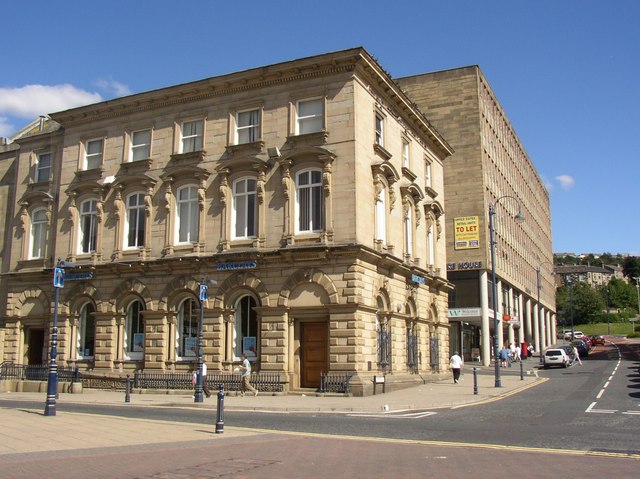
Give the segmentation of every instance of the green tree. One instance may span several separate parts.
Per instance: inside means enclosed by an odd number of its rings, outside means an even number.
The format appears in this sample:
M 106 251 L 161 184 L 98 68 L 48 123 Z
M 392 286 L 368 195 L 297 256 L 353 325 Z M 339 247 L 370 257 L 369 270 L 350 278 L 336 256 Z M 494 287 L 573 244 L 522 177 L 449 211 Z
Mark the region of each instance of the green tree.
M 630 256 L 624 259 L 623 266 L 623 274 L 632 281 L 636 277 L 640 277 L 640 257 Z
M 615 278 L 610 281 L 608 285 L 599 288 L 599 291 L 605 302 L 613 312 L 627 308 L 635 310 L 637 309 L 637 294 L 635 286 L 620 279 Z
M 556 302 L 557 308 L 565 327 L 570 326 L 571 322 L 571 313 L 573 313 L 573 324 L 585 324 L 595 321 L 605 308 L 605 302 L 601 294 L 592 288 L 587 284 L 578 282 L 574 284 L 572 294 L 570 286 L 563 286 L 559 288 L 556 294 Z

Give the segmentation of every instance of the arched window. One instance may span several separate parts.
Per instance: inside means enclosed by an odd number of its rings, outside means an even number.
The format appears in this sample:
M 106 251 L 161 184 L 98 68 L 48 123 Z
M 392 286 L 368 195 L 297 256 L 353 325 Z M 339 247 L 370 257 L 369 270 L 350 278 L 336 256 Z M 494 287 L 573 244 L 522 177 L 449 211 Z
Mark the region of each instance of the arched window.
M 376 199 L 375 212 L 375 221 L 376 235 L 375 239 L 383 243 L 386 243 L 386 209 L 386 194 L 387 194 L 385 185 L 381 183 L 380 186 L 380 193 Z
M 235 307 L 235 325 L 233 339 L 234 360 L 238 360 L 243 352 L 247 354 L 247 358 L 253 361 L 257 356 L 258 334 L 258 327 L 257 314 L 254 309 L 257 305 L 254 298 L 247 295 L 238 300 Z
M 435 265 L 435 244 L 433 230 L 433 225 L 429 225 L 428 230 L 427 238 L 428 254 L 428 265 Z
M 93 314 L 95 312 L 95 308 L 92 303 L 86 303 L 81 307 L 79 315 L 77 339 L 77 353 L 78 359 L 85 359 L 94 357 L 95 347 L 95 320 Z
M 193 243 L 198 241 L 199 216 L 198 193 L 196 186 L 188 186 L 180 188 L 177 192 L 177 223 L 176 221 L 178 243 Z
M 376 326 L 376 332 L 377 364 L 379 368 L 386 371 L 390 368 L 391 362 L 391 330 L 390 325 L 386 319 L 385 306 L 384 302 L 380 296 L 377 299 Z
M 127 229 L 127 239 L 126 246 L 130 248 L 143 247 L 144 245 L 145 231 L 145 214 L 144 193 L 135 193 L 128 196 L 126 204 L 127 210 Z
M 124 334 L 125 352 L 125 357 L 128 359 L 141 359 L 144 351 L 144 325 L 142 313 L 144 306 L 142 302 L 136 299 L 135 301 L 131 302 L 127 308 Z
M 296 175 L 296 230 L 303 233 L 320 232 L 323 228 L 323 205 L 322 182 L 322 170 L 312 169 L 310 170 L 303 170 Z
M 47 221 L 46 209 L 41 208 L 33 211 L 31 217 L 31 230 L 30 239 L 31 243 L 29 259 L 40 259 L 45 257 L 45 245 Z
M 407 207 L 405 212 L 404 219 L 404 225 L 405 247 L 405 255 L 409 257 L 413 257 L 413 221 L 411 207 Z
M 79 247 L 79 253 L 90 253 L 96 251 L 97 225 L 98 220 L 97 213 L 97 201 L 93 199 L 82 202 L 80 209 L 80 224 Z
M 190 298 L 183 301 L 178 308 L 178 318 L 176 331 L 177 353 L 177 358 L 195 358 L 197 355 L 197 344 L 199 320 L 199 306 L 197 300 Z
M 255 237 L 256 233 L 256 179 L 252 178 L 243 178 L 233 182 L 233 223 L 232 230 L 234 239 L 248 238 Z

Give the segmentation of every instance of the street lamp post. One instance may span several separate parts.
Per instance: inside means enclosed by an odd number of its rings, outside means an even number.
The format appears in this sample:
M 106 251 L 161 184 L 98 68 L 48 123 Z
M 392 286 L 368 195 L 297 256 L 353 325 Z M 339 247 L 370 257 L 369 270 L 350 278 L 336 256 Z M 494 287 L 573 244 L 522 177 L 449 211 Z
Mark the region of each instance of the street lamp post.
M 47 388 L 47 395 L 44 414 L 46 416 L 56 416 L 56 402 L 58 386 L 57 346 L 57 337 L 58 333 L 57 329 L 58 318 L 59 290 L 64 287 L 64 267 L 75 268 L 75 264 L 58 259 L 53 276 L 53 284 L 55 292 L 53 322 L 51 334 L 51 343 L 49 369 Z
M 198 355 L 197 370 L 197 377 L 194 398 L 194 402 L 199 403 L 203 402 L 204 389 L 203 366 L 203 334 L 204 312 L 204 304 L 208 297 L 208 286 L 217 284 L 216 280 L 207 280 L 206 278 L 202 278 L 199 285 L 200 318 L 199 323 L 199 330 L 197 344 Z
M 638 319 L 640 319 L 640 277 L 635 277 L 633 278 L 636 282 L 636 284 L 638 299 Z M 633 327 L 633 331 L 635 334 L 635 321 Z
M 569 304 L 570 309 L 569 314 L 570 312 L 571 334 L 571 338 L 573 341 L 574 337 L 574 330 L 573 309 L 573 279 L 571 275 L 567 276 L 566 281 L 569 285 L 570 299 L 570 306 Z
M 494 352 L 495 374 L 495 387 L 502 387 L 501 381 L 499 357 L 498 328 L 501 327 L 498 318 L 498 306 L 495 264 L 495 252 L 494 229 L 494 217 L 496 214 L 495 207 L 500 200 L 507 198 L 513 199 L 518 202 L 517 198 L 506 195 L 498 198 L 494 203 L 489 203 L 489 222 L 490 244 L 490 252 L 492 268 L 492 280 L 493 302 L 494 316 L 493 314 L 494 336 Z M 520 212 L 513 218 L 519 222 L 524 221 L 524 215 Z

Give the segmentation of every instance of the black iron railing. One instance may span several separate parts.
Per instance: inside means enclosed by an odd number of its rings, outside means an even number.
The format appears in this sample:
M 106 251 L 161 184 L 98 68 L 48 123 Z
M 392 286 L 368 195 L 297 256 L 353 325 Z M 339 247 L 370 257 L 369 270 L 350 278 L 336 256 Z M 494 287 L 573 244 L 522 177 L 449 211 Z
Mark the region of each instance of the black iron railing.
M 340 393 L 349 394 L 350 380 L 353 374 L 346 372 L 345 373 L 331 372 L 326 373 L 322 372 L 320 379 L 320 392 L 325 393 Z
M 48 381 L 49 365 L 23 365 L 4 362 L 0 367 L 0 380 L 6 380 L 10 379 L 17 380 L 44 381 Z M 57 370 L 58 374 L 58 381 L 63 382 L 78 382 L 80 379 L 80 374 L 77 367 L 66 367 L 58 366 Z
M 147 389 L 165 389 L 186 390 L 193 389 L 193 382 L 192 384 L 193 373 L 189 372 L 168 373 L 156 372 L 149 372 L 142 370 L 137 370 L 134 375 L 134 380 L 133 384 L 134 388 Z M 250 382 L 252 386 L 261 392 L 284 392 L 284 385 L 278 372 L 258 372 L 251 375 Z M 209 371 L 206 377 L 207 384 L 211 388 L 218 388 L 221 383 L 225 391 L 240 391 L 242 387 L 242 378 L 240 373 L 233 373 Z

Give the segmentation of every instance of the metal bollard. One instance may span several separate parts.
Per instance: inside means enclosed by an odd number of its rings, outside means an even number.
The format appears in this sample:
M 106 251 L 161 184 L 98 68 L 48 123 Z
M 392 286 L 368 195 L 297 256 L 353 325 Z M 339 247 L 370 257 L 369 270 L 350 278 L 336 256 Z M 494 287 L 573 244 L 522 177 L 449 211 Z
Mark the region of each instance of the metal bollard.
M 130 402 L 130 398 L 131 384 L 130 375 L 127 375 L 126 379 L 125 394 L 125 403 L 129 403 Z
M 478 395 L 478 382 L 477 369 L 475 366 L 473 369 L 473 391 L 474 395 Z
M 224 432 L 224 397 L 223 386 L 221 383 L 219 386 L 219 391 L 217 395 L 217 414 L 215 434 L 220 434 Z
M 523 380 L 524 380 L 523 363 L 522 359 L 520 362 L 520 379 Z

